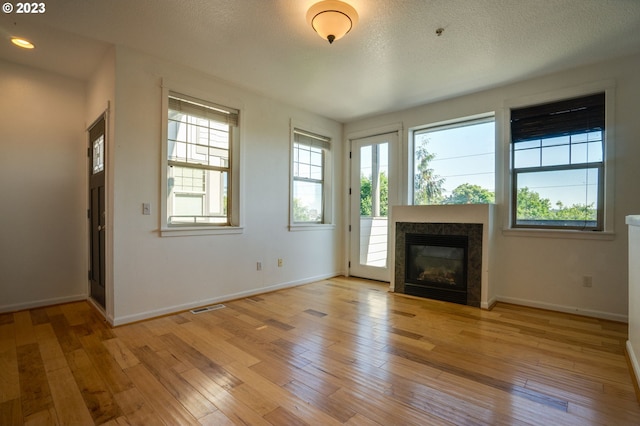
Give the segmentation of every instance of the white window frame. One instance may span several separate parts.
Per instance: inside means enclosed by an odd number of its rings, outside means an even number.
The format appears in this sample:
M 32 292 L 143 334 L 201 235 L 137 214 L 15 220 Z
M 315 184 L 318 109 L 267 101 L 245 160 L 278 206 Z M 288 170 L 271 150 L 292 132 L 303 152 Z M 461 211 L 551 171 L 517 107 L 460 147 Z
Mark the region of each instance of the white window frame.
M 162 92 L 161 168 L 160 235 L 164 237 L 169 236 L 188 236 L 230 234 L 244 233 L 241 221 L 240 200 L 240 160 L 241 154 L 240 150 L 241 118 L 241 109 L 232 105 L 227 108 L 237 110 L 239 115 L 239 124 L 231 134 L 230 143 L 228 187 L 228 200 L 230 212 L 227 223 L 221 224 L 168 224 L 169 203 L 168 184 L 168 167 L 169 163 L 167 142 L 168 134 L 168 122 L 169 100 L 170 95 L 189 100 L 193 100 L 213 107 L 230 104 L 223 101 L 209 100 L 210 96 L 194 96 L 183 90 L 174 90 L 163 85 Z
M 317 129 L 312 126 L 292 121 L 290 128 L 290 191 L 289 202 L 289 231 L 296 231 L 334 229 L 332 203 L 333 198 L 332 181 L 333 149 L 330 136 L 325 136 L 329 133 L 321 129 Z M 294 219 L 294 181 L 296 180 L 294 172 L 294 154 L 295 136 L 296 132 L 318 140 L 317 147 L 321 147 L 323 151 L 323 172 L 322 183 L 323 187 L 322 202 L 322 222 L 296 222 Z
M 497 145 L 496 143 L 499 125 L 496 113 L 492 111 L 484 113 L 452 119 L 414 127 L 410 128 L 408 137 L 409 141 L 408 160 L 408 172 L 409 180 L 407 188 L 409 205 L 420 205 L 415 203 L 415 135 L 417 133 L 421 133 L 427 130 L 434 130 L 461 127 L 470 124 L 478 124 L 484 122 L 493 121 L 495 126 L 494 147 L 494 191 L 496 203 L 499 198 L 499 188 L 497 171 L 499 159 Z M 432 204 L 436 206 L 441 204 Z M 452 204 L 443 204 L 447 206 Z
M 507 206 L 507 212 L 503 217 L 503 235 L 517 237 L 521 236 L 532 237 L 575 239 L 595 239 L 610 240 L 614 239 L 614 194 L 615 186 L 614 182 L 615 170 L 614 160 L 615 156 L 615 119 L 614 115 L 615 95 L 615 81 L 600 81 L 592 83 L 519 98 L 506 100 L 503 105 L 502 113 L 503 157 L 503 189 Z M 523 108 L 534 105 L 556 102 L 605 92 L 605 130 L 603 136 L 604 149 L 603 154 L 604 173 L 603 192 L 603 231 L 587 231 L 572 229 L 550 228 L 530 228 L 514 227 L 512 223 L 514 204 L 512 195 L 514 191 L 511 158 L 511 109 Z

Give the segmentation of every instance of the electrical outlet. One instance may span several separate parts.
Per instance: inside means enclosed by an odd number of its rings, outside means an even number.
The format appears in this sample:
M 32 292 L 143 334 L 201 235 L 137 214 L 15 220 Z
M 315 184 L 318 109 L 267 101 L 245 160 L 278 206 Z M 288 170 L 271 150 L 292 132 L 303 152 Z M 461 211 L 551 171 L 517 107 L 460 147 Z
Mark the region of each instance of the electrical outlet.
M 262 264 L 261 262 L 257 262 L 257 266 L 256 264 L 257 271 L 261 271 L 262 269 Z
M 277 265 L 278 267 L 282 267 L 283 265 L 283 259 L 279 258 L 277 261 Z
M 588 276 L 587 275 L 583 276 L 583 287 L 587 287 L 588 288 L 592 287 L 592 276 Z

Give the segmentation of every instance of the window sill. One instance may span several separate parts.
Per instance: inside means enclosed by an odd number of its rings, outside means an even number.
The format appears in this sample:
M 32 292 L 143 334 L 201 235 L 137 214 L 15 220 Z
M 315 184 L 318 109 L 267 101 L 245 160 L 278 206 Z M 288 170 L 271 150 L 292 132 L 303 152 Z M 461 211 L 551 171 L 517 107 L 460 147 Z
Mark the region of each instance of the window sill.
M 505 237 L 526 237 L 545 238 L 568 239 L 601 240 L 606 240 L 610 241 L 615 239 L 615 233 L 608 231 L 581 231 L 577 230 L 539 229 L 503 229 L 502 232 Z
M 335 224 L 295 224 L 293 225 L 289 225 L 289 231 L 293 232 L 302 231 L 312 231 L 331 230 L 335 229 Z
M 192 236 L 217 235 L 237 234 L 241 234 L 245 231 L 243 227 L 229 226 L 223 226 L 213 227 L 209 226 L 205 227 L 198 227 L 191 226 L 187 227 L 163 228 L 160 231 L 160 237 Z

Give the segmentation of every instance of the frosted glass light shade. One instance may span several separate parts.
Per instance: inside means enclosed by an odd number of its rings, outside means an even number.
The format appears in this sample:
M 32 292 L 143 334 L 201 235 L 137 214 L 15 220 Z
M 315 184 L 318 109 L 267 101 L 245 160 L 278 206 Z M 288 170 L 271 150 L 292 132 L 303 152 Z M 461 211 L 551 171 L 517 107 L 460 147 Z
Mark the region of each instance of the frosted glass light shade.
M 17 46 L 26 49 L 33 49 L 35 46 L 29 41 L 25 39 L 17 37 L 12 37 L 11 40 L 12 43 Z
M 358 15 L 355 9 L 347 3 L 335 0 L 324 0 L 313 5 L 307 12 L 307 21 L 312 27 L 322 38 L 327 40 L 331 43 L 336 40 L 340 39 L 354 27 L 358 20 Z

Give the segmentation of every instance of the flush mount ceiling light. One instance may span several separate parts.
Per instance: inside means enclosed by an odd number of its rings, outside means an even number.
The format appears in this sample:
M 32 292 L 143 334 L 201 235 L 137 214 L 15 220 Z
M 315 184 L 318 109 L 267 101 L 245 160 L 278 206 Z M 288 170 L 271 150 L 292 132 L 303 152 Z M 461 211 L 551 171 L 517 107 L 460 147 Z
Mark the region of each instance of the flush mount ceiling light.
M 36 46 L 29 41 L 25 39 L 17 37 L 12 37 L 11 40 L 12 43 L 17 46 L 26 49 L 34 49 L 35 47 Z
M 307 12 L 307 21 L 318 34 L 324 39 L 328 40 L 330 44 L 335 40 L 339 40 L 355 26 L 358 20 L 358 15 L 355 9 L 348 4 L 341 1 L 333 0 L 324 0 L 313 5 Z

